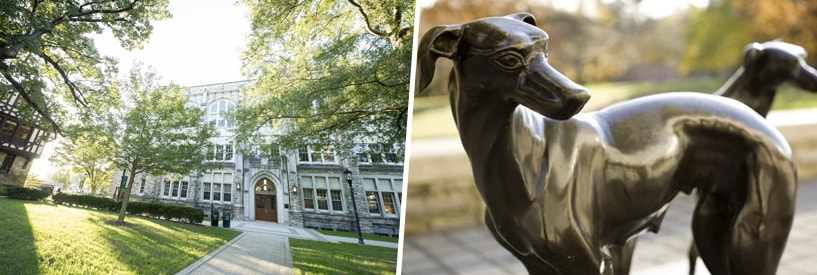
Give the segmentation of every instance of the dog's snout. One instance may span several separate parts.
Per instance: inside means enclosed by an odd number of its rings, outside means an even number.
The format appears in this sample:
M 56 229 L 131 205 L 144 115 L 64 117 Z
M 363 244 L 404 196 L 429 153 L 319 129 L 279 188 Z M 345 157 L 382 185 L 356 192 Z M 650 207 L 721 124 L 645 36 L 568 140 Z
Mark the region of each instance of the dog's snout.
M 575 101 L 583 104 L 590 100 L 591 94 L 586 88 L 582 87 L 581 88 L 575 89 L 571 92 L 571 96 L 570 98 Z

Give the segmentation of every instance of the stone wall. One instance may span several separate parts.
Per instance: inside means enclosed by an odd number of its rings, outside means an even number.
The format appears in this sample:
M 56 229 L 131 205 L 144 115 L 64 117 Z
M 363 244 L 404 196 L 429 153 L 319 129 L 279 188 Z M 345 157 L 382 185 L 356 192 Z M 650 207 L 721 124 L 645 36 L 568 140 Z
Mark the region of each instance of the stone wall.
M 470 165 L 458 137 L 412 141 L 408 175 L 408 187 L 407 192 L 405 234 L 415 234 L 478 226 L 483 226 L 485 207 L 474 183 Z M 788 141 L 792 149 L 800 180 L 817 178 L 817 109 L 782 111 L 772 112 L 769 116 L 769 121 L 778 128 Z

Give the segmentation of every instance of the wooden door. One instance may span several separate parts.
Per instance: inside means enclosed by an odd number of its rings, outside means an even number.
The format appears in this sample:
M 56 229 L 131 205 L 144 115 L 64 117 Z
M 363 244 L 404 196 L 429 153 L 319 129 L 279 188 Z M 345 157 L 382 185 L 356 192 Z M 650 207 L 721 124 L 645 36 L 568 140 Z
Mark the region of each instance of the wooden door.
M 277 222 L 277 211 L 276 207 L 277 203 L 275 195 L 263 194 L 256 194 L 255 198 L 256 200 L 256 220 L 260 220 L 273 222 Z

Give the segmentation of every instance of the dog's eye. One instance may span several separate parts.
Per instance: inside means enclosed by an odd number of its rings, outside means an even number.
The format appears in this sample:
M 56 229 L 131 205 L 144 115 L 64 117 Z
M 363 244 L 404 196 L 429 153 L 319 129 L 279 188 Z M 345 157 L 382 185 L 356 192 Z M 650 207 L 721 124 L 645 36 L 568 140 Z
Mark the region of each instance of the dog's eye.
M 524 64 L 522 56 L 515 52 L 506 52 L 496 56 L 494 59 L 495 63 L 502 68 L 508 70 L 515 70 L 523 66 Z

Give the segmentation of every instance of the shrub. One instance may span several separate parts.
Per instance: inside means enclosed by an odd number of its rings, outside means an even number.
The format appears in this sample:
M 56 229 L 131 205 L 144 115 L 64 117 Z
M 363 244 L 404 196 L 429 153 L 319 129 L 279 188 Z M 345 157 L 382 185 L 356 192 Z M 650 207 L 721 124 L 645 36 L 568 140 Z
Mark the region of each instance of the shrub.
M 155 203 L 136 201 L 129 201 L 127 211 L 132 215 L 148 216 L 156 218 L 163 218 L 168 220 L 175 219 L 184 222 L 196 224 L 201 223 L 204 218 L 204 214 L 202 210 L 198 208 L 174 205 Z M 60 204 L 71 205 L 79 207 L 93 208 L 108 211 L 118 211 L 121 207 L 122 202 L 117 202 L 110 198 L 87 195 L 76 195 L 61 193 L 52 196 L 53 201 Z
M 29 200 L 42 200 L 46 198 L 50 195 L 48 192 L 37 189 L 28 188 L 16 186 L 9 186 L 6 192 L 9 197 L 14 199 Z

